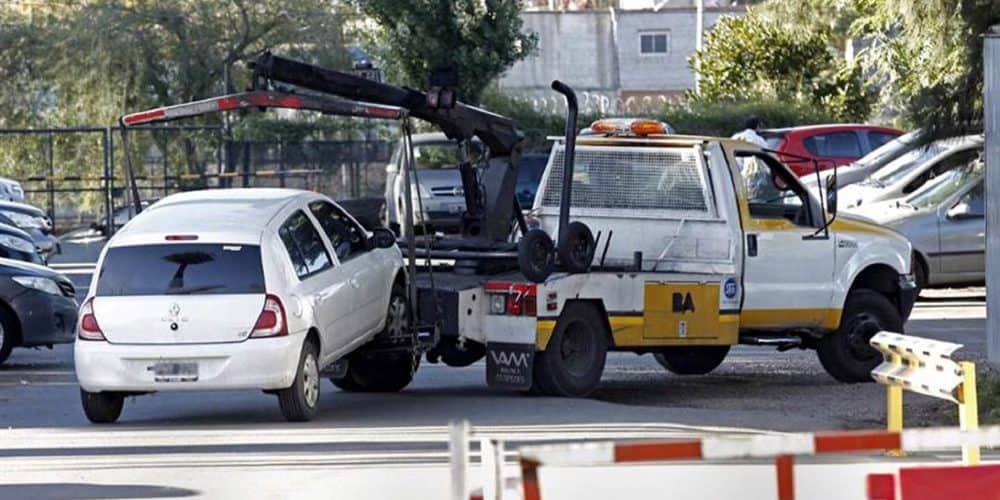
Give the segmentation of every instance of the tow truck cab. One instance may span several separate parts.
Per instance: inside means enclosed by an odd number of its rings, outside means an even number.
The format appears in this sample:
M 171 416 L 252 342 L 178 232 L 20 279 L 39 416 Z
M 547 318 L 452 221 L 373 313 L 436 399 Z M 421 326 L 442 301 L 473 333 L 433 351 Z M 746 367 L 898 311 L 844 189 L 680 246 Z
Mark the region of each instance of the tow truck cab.
M 910 274 L 911 246 L 904 237 L 888 229 L 836 212 L 835 194 L 822 200 L 810 194 L 788 167 L 755 145 L 728 139 L 669 135 L 652 127 L 606 126 L 595 122 L 590 134 L 577 136 L 570 215 L 590 227 L 597 239 L 590 272 L 575 274 L 556 272 L 542 283 L 532 283 L 515 272 L 484 278 L 480 286 L 455 290 L 457 322 L 454 326 L 461 343 L 486 345 L 488 383 L 554 395 L 584 396 L 598 385 L 607 350 L 653 353 L 662 366 L 679 374 L 703 374 L 719 366 L 732 345 L 740 343 L 816 349 L 824 368 L 840 382 L 863 382 L 881 358 L 866 342 L 878 330 L 901 331 L 915 299 L 916 287 Z M 564 151 L 563 140 L 556 140 L 528 219 L 552 235 L 557 232 Z

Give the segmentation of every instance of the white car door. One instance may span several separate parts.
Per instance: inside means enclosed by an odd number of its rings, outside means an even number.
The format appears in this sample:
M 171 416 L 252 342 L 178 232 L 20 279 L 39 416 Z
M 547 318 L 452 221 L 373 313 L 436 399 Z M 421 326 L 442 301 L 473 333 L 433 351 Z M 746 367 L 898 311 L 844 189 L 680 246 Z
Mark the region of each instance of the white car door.
M 384 318 L 388 304 L 388 291 L 392 278 L 388 276 L 387 259 L 380 259 L 380 253 L 373 248 L 365 230 L 339 207 L 329 201 L 317 200 L 309 203 L 309 210 L 322 227 L 355 294 L 357 330 L 360 336 L 375 329 Z
M 812 327 L 827 324 L 833 293 L 834 239 L 817 233 L 822 224 L 819 211 L 805 189 L 788 169 L 765 154 L 737 157 L 746 185 L 746 204 L 741 218 L 744 232 L 744 299 L 741 315 L 741 327 L 764 329 L 793 326 Z
M 332 361 L 331 356 L 346 347 L 357 334 L 355 324 L 356 294 L 349 284 L 349 277 L 342 266 L 336 265 L 316 227 L 302 209 L 296 211 L 279 227 L 278 234 L 287 251 L 292 266 L 299 281 L 292 293 L 309 305 L 315 317 L 322 341 L 321 365 Z

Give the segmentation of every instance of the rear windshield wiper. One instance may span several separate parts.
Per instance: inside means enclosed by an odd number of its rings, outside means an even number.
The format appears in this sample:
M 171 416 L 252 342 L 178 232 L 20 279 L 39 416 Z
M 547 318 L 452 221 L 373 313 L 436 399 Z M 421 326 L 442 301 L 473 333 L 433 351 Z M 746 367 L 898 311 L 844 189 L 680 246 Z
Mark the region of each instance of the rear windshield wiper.
M 205 285 L 194 287 L 188 288 L 184 288 L 168 289 L 166 294 L 173 295 L 188 295 L 217 289 L 226 287 L 225 285 L 219 284 L 215 284 L 213 285 Z

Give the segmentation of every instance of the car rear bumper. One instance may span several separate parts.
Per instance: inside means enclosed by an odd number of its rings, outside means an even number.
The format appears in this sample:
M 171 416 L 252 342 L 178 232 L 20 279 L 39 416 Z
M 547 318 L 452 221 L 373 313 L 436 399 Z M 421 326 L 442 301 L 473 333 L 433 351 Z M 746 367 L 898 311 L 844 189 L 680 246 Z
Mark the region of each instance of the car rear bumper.
M 29 290 L 16 296 L 9 302 L 17 317 L 21 328 L 21 346 L 35 346 L 70 343 L 74 341 L 78 310 L 75 300 L 64 296 L 58 296 L 35 290 Z
M 77 379 L 81 387 L 89 392 L 112 391 L 144 392 L 186 390 L 225 389 L 283 389 L 292 385 L 296 373 L 305 333 L 281 337 L 252 339 L 236 343 L 152 345 L 114 344 L 102 341 L 76 341 L 74 352 Z M 198 363 L 198 379 L 191 381 L 158 381 L 152 370 L 152 365 L 163 362 Z

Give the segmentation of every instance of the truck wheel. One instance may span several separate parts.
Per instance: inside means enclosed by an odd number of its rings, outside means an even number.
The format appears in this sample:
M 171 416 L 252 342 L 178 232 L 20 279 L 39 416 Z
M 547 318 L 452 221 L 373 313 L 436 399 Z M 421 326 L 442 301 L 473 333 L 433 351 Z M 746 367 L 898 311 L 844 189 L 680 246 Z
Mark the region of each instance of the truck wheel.
M 607 341 L 606 322 L 594 307 L 587 304 L 575 303 L 566 306 L 558 321 L 554 332 L 545 351 L 537 353 L 534 359 L 533 382 L 542 394 L 563 397 L 585 397 L 597 387 L 602 375 L 607 353 Z
M 335 386 L 347 392 L 397 392 L 409 385 L 419 365 L 420 355 L 414 344 L 409 352 L 388 354 L 360 351 L 353 354 L 348 360 L 347 371 L 342 378 L 329 378 Z M 410 311 L 404 288 L 397 285 L 393 287 L 384 330 L 378 335 L 391 339 L 400 339 L 409 331 Z
M 673 373 L 681 375 L 701 375 L 708 374 L 721 364 L 730 350 L 730 346 L 687 346 L 665 347 L 658 352 L 654 354 L 656 361 L 667 370 Z
M 7 311 L 0 309 L 0 366 L 4 363 L 11 353 L 17 342 L 17 324 L 16 319 L 11 316 Z
M 903 320 L 898 311 L 888 298 L 877 292 L 867 289 L 858 289 L 849 293 L 844 306 L 839 328 L 821 338 L 817 346 L 818 357 L 825 370 L 836 380 L 847 383 L 872 382 L 870 371 L 883 361 L 882 355 L 868 343 L 871 337 L 882 330 L 903 333 Z
M 544 282 L 553 271 L 555 253 L 553 241 L 546 232 L 540 229 L 530 229 L 518 243 L 518 262 L 520 271 L 531 281 L 537 283 Z
M 281 411 L 286 420 L 299 422 L 311 420 L 317 412 L 320 390 L 318 356 L 318 349 L 314 342 L 306 340 L 303 346 L 294 381 L 290 387 L 280 390 L 277 394 Z
M 122 393 L 112 392 L 105 392 L 91 393 L 81 388 L 80 391 L 82 407 L 86 416 L 91 423 L 114 423 L 120 416 L 123 408 L 124 396 Z
M 595 241 L 591 230 L 583 222 L 575 221 L 567 225 L 564 241 L 559 241 L 559 255 L 563 264 L 570 273 L 583 273 L 589 270 L 595 252 Z

